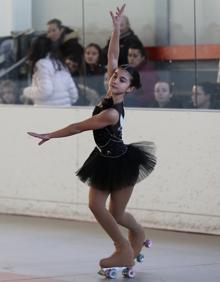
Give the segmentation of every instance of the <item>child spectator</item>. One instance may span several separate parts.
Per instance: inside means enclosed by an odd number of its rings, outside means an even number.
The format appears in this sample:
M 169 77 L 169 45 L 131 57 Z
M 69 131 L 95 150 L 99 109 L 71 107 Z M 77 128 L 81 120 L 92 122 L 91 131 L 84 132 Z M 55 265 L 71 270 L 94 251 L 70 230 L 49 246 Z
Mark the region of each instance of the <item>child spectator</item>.
M 9 80 L 5 80 L 0 83 L 0 103 L 3 104 L 14 104 L 18 103 L 18 98 L 16 94 L 16 90 L 15 83 L 13 81 Z
M 33 43 L 30 51 L 29 58 L 29 62 L 31 67 L 32 77 L 32 85 L 24 89 L 23 96 L 32 100 L 35 105 L 47 105 L 66 106 L 70 106 L 76 102 L 78 98 L 78 91 L 76 87 L 75 83 L 72 78 L 67 67 L 63 64 L 61 59 L 59 55 L 52 50 L 52 43 L 50 39 L 44 36 L 39 36 Z
M 100 46 L 94 43 L 90 43 L 85 49 L 84 56 L 84 69 L 83 73 L 85 77 L 86 86 L 96 91 L 99 98 L 105 92 L 104 90 L 103 81 L 105 70 L 102 59 L 102 54 Z

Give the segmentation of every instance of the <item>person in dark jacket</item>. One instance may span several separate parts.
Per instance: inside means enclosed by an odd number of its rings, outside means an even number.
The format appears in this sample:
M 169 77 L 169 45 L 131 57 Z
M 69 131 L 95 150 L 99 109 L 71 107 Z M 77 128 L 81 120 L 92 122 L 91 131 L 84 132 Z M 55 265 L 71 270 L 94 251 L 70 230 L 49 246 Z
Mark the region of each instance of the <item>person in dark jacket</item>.
M 131 28 L 130 25 L 129 20 L 127 16 L 123 16 L 123 18 L 120 27 L 120 37 L 119 44 L 120 50 L 119 61 L 119 65 L 128 63 L 127 54 L 128 56 L 128 50 L 130 46 L 137 43 L 141 43 L 140 39 L 138 37 Z M 107 55 L 109 43 L 110 40 L 109 39 L 106 45 L 103 49 L 102 51 L 103 53 L 104 63 L 107 64 Z
M 52 19 L 47 22 L 47 36 L 52 42 L 52 46 L 55 51 L 59 50 L 64 58 L 66 58 L 73 55 L 73 56 L 78 57 L 79 64 L 83 63 L 82 62 L 83 57 L 84 49 L 80 43 L 79 42 L 79 36 L 77 30 L 75 30 L 67 26 L 64 26 L 60 20 L 58 19 Z

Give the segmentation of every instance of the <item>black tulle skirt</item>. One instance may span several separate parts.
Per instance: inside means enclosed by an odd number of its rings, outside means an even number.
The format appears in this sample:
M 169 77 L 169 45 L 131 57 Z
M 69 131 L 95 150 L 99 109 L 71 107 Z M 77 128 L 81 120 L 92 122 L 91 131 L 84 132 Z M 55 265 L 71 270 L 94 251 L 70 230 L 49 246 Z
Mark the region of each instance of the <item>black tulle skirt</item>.
M 83 165 L 76 173 L 82 182 L 86 183 L 90 186 L 100 190 L 114 191 L 134 185 L 142 180 L 150 174 L 154 168 L 156 163 L 156 158 L 154 153 L 155 149 L 154 143 L 145 141 L 144 142 L 134 143 L 127 145 L 127 151 L 122 155 L 118 157 L 114 158 L 110 158 L 102 155 L 99 149 L 95 148 L 90 155 Z

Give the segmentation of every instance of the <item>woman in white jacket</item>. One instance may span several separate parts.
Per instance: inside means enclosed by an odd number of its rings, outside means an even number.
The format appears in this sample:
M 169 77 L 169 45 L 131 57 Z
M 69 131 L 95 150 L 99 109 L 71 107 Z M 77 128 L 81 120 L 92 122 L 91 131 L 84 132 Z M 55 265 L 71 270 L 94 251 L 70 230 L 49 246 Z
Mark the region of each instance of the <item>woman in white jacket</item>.
M 52 43 L 50 39 L 44 36 L 39 36 L 33 43 L 30 51 L 29 58 L 29 62 L 31 67 L 32 75 L 32 85 L 24 89 L 23 93 L 23 97 L 28 98 L 32 100 L 34 105 L 42 105 L 65 106 L 70 106 L 77 102 L 78 96 L 78 91 L 74 81 L 70 74 L 68 69 L 62 62 L 58 55 L 52 52 Z

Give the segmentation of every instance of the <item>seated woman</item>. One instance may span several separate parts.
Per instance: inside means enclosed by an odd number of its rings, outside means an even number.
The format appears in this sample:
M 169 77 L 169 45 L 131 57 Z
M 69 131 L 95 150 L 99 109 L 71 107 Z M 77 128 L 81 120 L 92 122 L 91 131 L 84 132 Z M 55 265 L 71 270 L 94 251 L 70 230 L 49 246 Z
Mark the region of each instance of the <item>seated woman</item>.
M 192 90 L 192 94 L 191 99 L 192 99 L 191 103 L 191 107 L 193 108 L 206 109 L 220 109 L 219 96 L 219 92 L 220 88 L 218 83 L 204 82 L 202 82 L 196 85 L 193 85 Z
M 182 108 L 182 103 L 174 96 L 173 91 L 171 86 L 168 82 L 164 81 L 159 81 L 155 84 L 154 91 L 154 96 L 155 100 L 150 104 L 151 107 L 168 108 Z
M 76 103 L 78 96 L 78 91 L 74 81 L 70 74 L 69 70 L 63 62 L 60 56 L 52 50 L 52 43 L 50 39 L 44 36 L 39 36 L 33 43 L 30 52 L 29 57 L 29 63 L 31 68 L 32 78 L 32 85 L 24 89 L 22 96 L 32 100 L 34 105 L 47 105 L 66 106 L 70 106 Z

